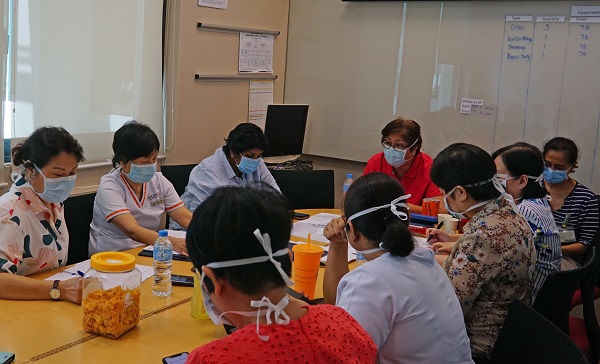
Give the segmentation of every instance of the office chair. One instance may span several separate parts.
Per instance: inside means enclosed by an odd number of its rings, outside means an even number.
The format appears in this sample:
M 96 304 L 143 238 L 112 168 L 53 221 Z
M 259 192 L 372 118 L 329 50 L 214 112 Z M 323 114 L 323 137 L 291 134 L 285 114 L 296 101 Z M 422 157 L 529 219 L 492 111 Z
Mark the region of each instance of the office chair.
M 185 191 L 185 189 L 189 181 L 189 177 L 193 168 L 197 166 L 197 164 L 189 164 L 185 165 L 161 165 L 161 171 L 164 177 L 172 183 L 178 195 L 181 196 Z M 168 214 L 166 214 L 166 227 L 168 228 L 170 224 L 170 219 Z
M 179 196 L 181 196 L 185 191 L 185 189 L 189 181 L 189 177 L 192 170 L 198 164 L 188 164 L 186 165 L 162 165 L 160 170 L 165 177 L 172 183 Z
M 585 356 L 564 332 L 540 314 L 520 301 L 516 301 L 512 303 L 505 321 L 495 344 L 490 361 L 491 363 L 504 364 L 529 364 L 534 363 L 555 364 L 582 364 L 589 363 Z
M 569 313 L 571 310 L 571 302 L 575 291 L 592 266 L 596 256 L 596 248 L 592 247 L 589 251 L 582 267 L 567 271 L 561 271 L 550 274 L 547 278 L 540 290 L 532 306 L 535 310 L 561 329 L 567 335 L 569 335 Z
M 334 208 L 334 200 L 335 196 L 334 189 L 334 170 L 270 170 L 282 193 L 285 196 L 291 201 L 294 209 L 329 208 Z
M 64 209 L 65 222 L 69 233 L 69 243 L 67 264 L 74 264 L 88 259 L 88 245 L 89 241 L 90 227 L 93 217 L 93 209 L 96 192 L 87 194 L 74 196 L 70 196 L 64 203 L 63 209 Z
M 592 363 L 597 363 L 600 358 L 600 327 L 596 314 L 594 302 L 600 295 L 600 288 L 597 287 L 597 283 L 600 272 L 600 228 L 596 234 L 591 246 L 596 248 L 596 256 L 589 271 L 583 278 L 581 282 L 580 288 L 576 291 L 571 304 L 571 308 L 583 303 L 583 319 L 577 317 L 569 316 L 569 322 L 570 336 L 583 351 Z

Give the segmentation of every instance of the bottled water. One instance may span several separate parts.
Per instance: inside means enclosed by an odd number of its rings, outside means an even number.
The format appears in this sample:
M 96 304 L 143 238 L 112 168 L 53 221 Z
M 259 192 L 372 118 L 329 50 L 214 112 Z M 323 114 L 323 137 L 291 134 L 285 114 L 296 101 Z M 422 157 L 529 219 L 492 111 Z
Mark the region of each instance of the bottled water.
M 168 238 L 168 234 L 167 230 L 159 230 L 159 236 L 154 245 L 153 254 L 154 282 L 152 290 L 154 295 L 159 296 L 170 296 L 172 289 L 171 275 L 172 265 L 173 248 L 172 244 Z
M 362 253 L 361 253 L 357 251 L 356 254 L 356 265 L 359 266 L 365 264 L 367 262 L 365 258 Z
M 349 172 L 346 176 L 346 178 L 343 184 L 342 207 L 341 205 L 341 207 L 343 211 L 346 193 L 350 186 L 353 182 L 353 175 L 350 173 Z

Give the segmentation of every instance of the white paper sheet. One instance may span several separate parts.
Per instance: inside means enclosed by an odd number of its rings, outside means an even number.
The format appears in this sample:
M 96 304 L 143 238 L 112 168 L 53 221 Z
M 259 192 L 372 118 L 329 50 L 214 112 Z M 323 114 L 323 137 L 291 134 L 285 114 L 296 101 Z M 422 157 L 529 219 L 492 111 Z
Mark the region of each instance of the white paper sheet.
M 264 131 L 266 118 L 267 105 L 273 104 L 273 80 L 250 80 L 248 121 L 257 125 Z
M 311 240 L 312 240 L 328 244 L 329 242 L 323 235 L 323 229 L 332 219 L 340 217 L 340 215 L 328 213 L 321 213 L 314 215 L 307 219 L 294 223 L 293 226 L 291 235 L 294 236 L 307 239 L 309 232 L 311 235 Z
M 239 73 L 258 73 L 263 72 L 272 73 L 274 35 L 240 32 L 239 53 Z
M 199 0 L 198 3 L 199 6 L 222 9 L 227 9 L 228 5 L 228 0 Z

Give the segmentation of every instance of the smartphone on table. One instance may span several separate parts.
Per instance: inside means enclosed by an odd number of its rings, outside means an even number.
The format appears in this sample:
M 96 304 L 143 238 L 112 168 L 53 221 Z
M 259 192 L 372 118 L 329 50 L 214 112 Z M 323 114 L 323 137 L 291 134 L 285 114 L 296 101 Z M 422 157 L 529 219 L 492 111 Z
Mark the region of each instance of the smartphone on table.
M 0 352 L 0 364 L 8 364 L 12 363 L 15 359 L 15 355 L 14 353 L 6 352 Z
M 184 352 L 176 354 L 163 358 L 161 363 L 166 364 L 184 364 L 186 361 L 188 357 L 189 353 L 187 352 Z
M 193 287 L 194 283 L 193 277 L 191 276 L 173 274 L 171 276 L 172 285 L 177 286 L 186 286 Z

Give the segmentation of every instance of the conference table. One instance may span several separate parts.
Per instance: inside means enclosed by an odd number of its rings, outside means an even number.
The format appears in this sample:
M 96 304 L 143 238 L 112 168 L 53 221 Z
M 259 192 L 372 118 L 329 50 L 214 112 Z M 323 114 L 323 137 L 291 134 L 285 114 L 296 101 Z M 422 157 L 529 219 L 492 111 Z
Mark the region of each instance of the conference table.
M 82 327 L 82 306 L 65 301 L 52 301 L 48 300 L 26 301 L 0 300 L 0 350 L 15 353 L 15 363 L 158 363 L 164 357 L 186 351 L 190 352 L 194 349 L 209 342 L 227 336 L 222 325 L 214 325 L 210 319 L 204 320 L 191 317 L 191 297 L 193 288 L 189 287 L 173 286 L 172 296 L 166 297 L 157 297 L 152 294 L 152 278 L 143 282 L 141 286 L 140 311 L 140 321 L 138 325 L 117 339 L 112 339 L 85 332 Z M 173 260 L 172 274 L 191 275 L 191 262 Z M 152 266 L 152 258 L 137 255 L 143 248 L 136 248 L 127 251 L 136 257 L 136 264 Z M 67 268 L 63 267 L 31 276 L 37 279 L 45 279 Z M 324 268 L 320 267 L 315 298 L 322 298 L 322 284 Z M 319 209 L 317 210 L 297 210 L 311 215 L 321 212 L 341 214 L 339 209 Z M 299 237 L 292 237 L 293 240 L 307 241 Z

